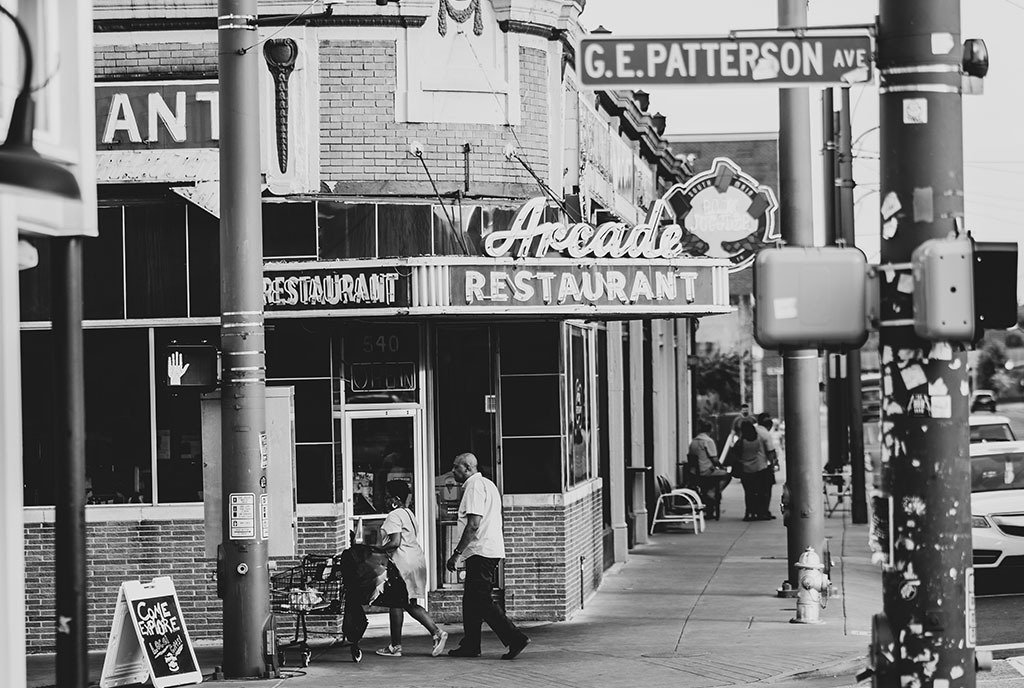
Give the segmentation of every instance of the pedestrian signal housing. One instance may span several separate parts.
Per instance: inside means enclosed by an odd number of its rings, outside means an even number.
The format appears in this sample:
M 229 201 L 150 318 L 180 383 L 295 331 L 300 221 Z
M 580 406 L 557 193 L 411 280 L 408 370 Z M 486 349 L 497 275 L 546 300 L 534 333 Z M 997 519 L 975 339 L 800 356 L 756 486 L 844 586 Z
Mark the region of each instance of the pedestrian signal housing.
M 973 338 L 975 327 L 974 318 L 973 251 L 970 239 L 965 237 L 961 239 L 934 239 L 926 241 L 917 247 L 912 254 L 913 300 L 914 328 L 917 335 L 927 340 L 958 341 L 968 341 Z
M 1017 244 L 1012 242 L 975 242 L 969 237 L 953 239 L 932 239 L 921 244 L 914 252 L 911 259 L 914 284 L 914 328 L 918 336 L 928 340 L 969 342 L 979 340 L 986 329 L 1003 329 L 1014 326 L 1017 320 Z
M 755 339 L 766 350 L 784 347 L 842 349 L 859 348 L 867 339 L 866 304 L 867 265 L 865 256 L 859 249 L 847 247 L 783 247 L 761 249 L 754 261 Z

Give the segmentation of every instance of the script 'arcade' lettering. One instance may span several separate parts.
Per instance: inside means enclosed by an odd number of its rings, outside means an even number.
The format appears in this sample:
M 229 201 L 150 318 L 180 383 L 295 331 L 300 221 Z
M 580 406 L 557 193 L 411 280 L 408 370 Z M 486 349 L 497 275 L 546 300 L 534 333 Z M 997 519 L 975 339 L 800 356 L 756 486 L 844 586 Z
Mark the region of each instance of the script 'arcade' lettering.
M 549 251 L 562 252 L 573 258 L 593 257 L 598 258 L 676 258 L 684 252 L 683 232 L 678 225 L 658 227 L 648 224 L 640 224 L 632 227 L 620 222 L 606 222 L 596 227 L 586 223 L 565 224 L 557 222 L 542 222 L 546 202 L 544 198 L 535 198 L 524 204 L 513 220 L 509 229 L 494 231 L 485 238 L 485 252 L 491 257 L 545 257 Z

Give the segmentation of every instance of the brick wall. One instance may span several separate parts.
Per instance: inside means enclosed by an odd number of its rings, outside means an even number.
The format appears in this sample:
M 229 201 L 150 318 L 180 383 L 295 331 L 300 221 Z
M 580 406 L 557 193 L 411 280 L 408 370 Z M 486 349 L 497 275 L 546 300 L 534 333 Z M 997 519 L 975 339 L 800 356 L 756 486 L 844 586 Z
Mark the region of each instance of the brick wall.
M 124 521 L 87 524 L 88 628 L 89 647 L 99 649 L 106 646 L 120 582 L 127 580 L 148 580 L 157 576 L 169 576 L 173 579 L 190 635 L 197 643 L 221 638 L 221 602 L 216 596 L 215 562 L 205 557 L 204 522 L 195 520 L 170 520 L 166 521 Z M 29 652 L 49 652 L 54 650 L 54 528 L 52 523 L 33 523 L 25 526 L 27 647 Z M 299 519 L 298 556 L 310 552 L 338 552 L 346 546 L 347 537 L 341 517 L 305 517 Z M 339 625 L 334 617 L 310 617 L 309 633 L 339 633 Z M 277 620 L 279 629 L 290 638 L 295 618 L 291 615 L 280 615 Z M 298 560 L 278 560 L 278 573 L 297 564 Z
M 215 562 L 205 557 L 204 532 L 202 520 L 174 520 L 91 523 L 87 524 L 88 636 L 90 649 L 103 649 L 107 641 L 119 587 L 122 581 L 167 576 L 173 579 L 190 635 L 196 643 L 219 641 L 222 631 L 222 602 L 216 597 Z M 570 497 L 568 505 L 505 508 L 506 563 L 504 599 L 509 616 L 517 620 L 564 620 L 580 609 L 581 585 L 584 599 L 600 585 L 603 569 L 600 485 L 592 485 L 579 499 Z M 54 652 L 54 528 L 52 523 L 32 523 L 25 526 L 27 652 Z M 298 556 L 313 552 L 339 552 L 347 546 L 345 519 L 340 516 L 299 517 Z M 457 623 L 461 620 L 461 587 L 430 592 L 430 611 L 438 622 Z M 309 634 L 339 635 L 340 616 L 309 616 Z M 293 614 L 279 614 L 276 619 L 280 642 L 291 640 L 296 620 Z M 297 565 L 299 559 L 278 559 L 277 574 Z M 585 557 L 581 576 L 580 555 Z
M 505 509 L 506 548 L 508 556 L 505 566 L 505 600 L 511 618 L 522 620 L 563 620 L 579 610 L 581 605 L 581 585 L 584 599 L 599 586 L 603 571 L 601 486 L 594 486 L 592 491 L 578 499 L 572 500 L 565 506 L 518 506 Z M 584 557 L 581 571 L 580 556 Z
M 547 175 L 547 141 L 546 54 L 540 49 L 520 48 L 520 96 L 522 100 L 522 123 L 515 129 L 519 144 L 505 126 L 477 124 L 399 123 L 395 121 L 395 93 L 397 89 L 396 44 L 389 41 L 321 41 L 320 46 L 320 77 L 322 97 L 320 102 L 322 179 L 331 189 L 337 182 L 398 182 L 427 183 L 426 174 L 419 160 L 408 153 L 409 143 L 415 140 L 423 144 L 424 156 L 434 180 L 443 193 L 462 186 L 464 171 L 463 144 L 470 143 L 471 179 L 477 183 L 502 183 L 533 184 L 532 178 L 518 162 L 505 160 L 503 152 L 506 144 L 513 143 L 542 179 Z
M 166 42 L 128 45 L 96 45 L 94 53 L 95 75 L 96 80 L 138 79 L 153 76 L 168 76 L 179 78 L 202 76 L 208 78 L 216 75 L 218 65 L 217 42 L 194 43 Z

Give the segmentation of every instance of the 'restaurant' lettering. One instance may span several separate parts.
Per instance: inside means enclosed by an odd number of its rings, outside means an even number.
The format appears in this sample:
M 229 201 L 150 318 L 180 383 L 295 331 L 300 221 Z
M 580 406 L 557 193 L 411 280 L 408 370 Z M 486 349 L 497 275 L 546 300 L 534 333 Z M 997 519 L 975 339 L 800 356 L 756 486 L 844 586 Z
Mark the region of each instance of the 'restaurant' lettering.
M 400 275 L 396 273 L 358 273 L 354 274 L 338 274 L 263 277 L 264 305 L 275 306 L 312 306 L 358 304 L 373 304 L 390 307 L 396 300 L 396 284 Z
M 590 272 L 576 272 L 568 270 L 559 273 L 521 269 L 512 272 L 467 270 L 465 276 L 466 305 L 485 303 L 521 304 L 533 301 L 538 295 L 544 305 L 619 303 L 626 304 L 666 300 L 672 302 L 679 298 L 681 282 L 682 296 L 690 303 L 694 302 L 697 273 L 676 271 L 670 268 L 652 270 L 650 274 L 642 270 L 630 272 L 609 268 Z

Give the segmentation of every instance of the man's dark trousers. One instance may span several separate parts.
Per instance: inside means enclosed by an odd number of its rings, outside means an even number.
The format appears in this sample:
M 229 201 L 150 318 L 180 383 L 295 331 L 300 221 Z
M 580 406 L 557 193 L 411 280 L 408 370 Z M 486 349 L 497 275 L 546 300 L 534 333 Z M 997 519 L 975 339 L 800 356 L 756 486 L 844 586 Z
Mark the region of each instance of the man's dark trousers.
M 502 643 L 508 647 L 526 637 L 506 616 L 499 606 L 493 602 L 492 592 L 497 576 L 497 569 L 500 559 L 483 557 L 474 555 L 466 559 L 466 574 L 462 604 L 464 633 L 460 646 L 465 652 L 480 653 L 482 622 L 486 621 Z

